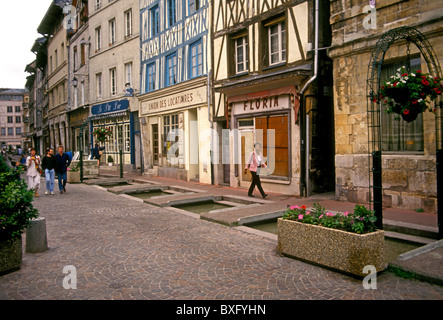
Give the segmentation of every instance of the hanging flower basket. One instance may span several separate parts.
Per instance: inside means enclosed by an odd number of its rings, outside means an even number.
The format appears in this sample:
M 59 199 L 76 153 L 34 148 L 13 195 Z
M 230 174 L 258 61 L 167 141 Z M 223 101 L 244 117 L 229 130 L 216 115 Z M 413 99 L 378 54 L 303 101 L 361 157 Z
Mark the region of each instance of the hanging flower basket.
M 428 74 L 424 74 L 420 69 L 415 72 L 408 73 L 404 67 L 398 69 L 396 74 L 391 76 L 389 80 L 384 82 L 381 87 L 379 94 L 372 97 L 373 102 L 377 103 L 382 102 L 386 105 L 386 113 L 391 114 L 395 113 L 401 116 L 405 121 L 410 122 L 415 120 L 419 114 L 427 110 L 434 112 L 437 110 L 431 107 L 431 102 L 441 95 L 443 88 L 443 80 L 439 77 L 433 77 Z
M 112 131 L 108 128 L 96 128 L 93 132 L 93 134 L 96 140 L 100 142 L 107 142 L 109 137 L 112 135 Z

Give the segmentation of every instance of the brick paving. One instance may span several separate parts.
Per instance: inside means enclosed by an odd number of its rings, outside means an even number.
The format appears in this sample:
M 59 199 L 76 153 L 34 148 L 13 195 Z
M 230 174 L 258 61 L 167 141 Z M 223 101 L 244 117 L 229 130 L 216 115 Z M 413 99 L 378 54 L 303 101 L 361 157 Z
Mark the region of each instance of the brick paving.
M 361 281 L 326 269 L 282 256 L 276 252 L 276 241 L 229 227 L 130 199 L 126 196 L 115 195 L 98 186 L 68 185 L 66 194 L 50 196 L 41 195 L 35 202 L 41 217 L 46 217 L 49 251 L 33 254 L 23 252 L 23 265 L 20 270 L 0 277 L 0 299 L 184 299 L 188 300 L 225 299 L 292 299 L 353 299 L 364 300 L 443 299 L 443 287 L 416 280 L 404 279 L 386 271 L 377 276 L 377 289 L 364 290 Z M 63 268 L 67 265 L 73 265 L 77 272 L 77 289 L 63 289 Z

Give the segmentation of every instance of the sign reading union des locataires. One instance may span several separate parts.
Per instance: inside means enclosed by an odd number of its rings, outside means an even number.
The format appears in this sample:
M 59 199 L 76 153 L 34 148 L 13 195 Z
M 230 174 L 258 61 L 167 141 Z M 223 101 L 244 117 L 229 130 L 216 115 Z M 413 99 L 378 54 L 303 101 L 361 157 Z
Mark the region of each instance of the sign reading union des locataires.
M 100 104 L 94 105 L 93 105 L 91 109 L 91 113 L 94 115 L 98 115 L 111 112 L 121 111 L 125 110 L 129 108 L 129 100 L 124 99 L 122 100 L 118 100 Z
M 207 99 L 206 94 L 206 87 L 201 87 L 179 93 L 170 95 L 164 97 L 150 100 L 142 103 L 142 115 L 150 114 L 175 109 L 192 106 L 204 103 L 206 103 Z

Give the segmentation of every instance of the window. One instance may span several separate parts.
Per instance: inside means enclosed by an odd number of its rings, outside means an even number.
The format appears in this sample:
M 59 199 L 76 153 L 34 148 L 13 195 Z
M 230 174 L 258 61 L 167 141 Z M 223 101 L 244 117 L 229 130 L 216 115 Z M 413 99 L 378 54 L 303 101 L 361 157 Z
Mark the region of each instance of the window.
M 85 81 L 82 81 L 81 84 L 81 105 L 85 105 Z
M 162 154 L 166 157 L 169 149 L 176 141 L 178 141 L 179 136 L 178 127 L 178 114 L 173 114 L 175 115 L 168 115 L 163 117 L 163 150 Z M 175 152 L 175 156 L 178 157 L 179 153 L 178 147 Z
M 189 13 L 192 14 L 199 10 L 200 8 L 200 0 L 189 0 Z
M 81 66 L 84 66 L 86 62 L 85 63 L 86 58 L 85 45 L 83 44 L 81 44 L 81 49 L 80 47 L 81 51 L 80 53 L 81 57 Z
M 267 157 L 268 162 L 267 163 L 270 167 L 270 155 L 268 155 L 268 151 L 274 151 L 274 170 L 271 174 L 271 177 L 277 178 L 278 177 L 289 177 L 289 130 L 288 115 L 274 115 L 276 116 L 255 117 L 255 130 L 262 129 L 263 137 L 263 143 L 262 152 L 264 157 Z M 267 141 L 267 136 L 268 130 L 274 129 L 275 139 L 275 147 L 268 150 Z
M 101 98 L 102 96 L 102 75 L 103 74 L 100 73 L 96 74 L 96 90 L 97 98 Z
M 168 86 L 173 85 L 177 83 L 177 55 L 178 54 L 174 53 L 166 57 L 166 84 L 164 85 Z
M 58 66 L 58 53 L 56 49 L 54 53 L 55 61 L 55 68 L 59 67 Z
M 101 5 L 101 0 L 96 0 L 95 5 L 95 10 L 99 10 L 100 9 L 102 4 Z
M 8 113 L 12 113 L 13 111 L 13 107 L 11 106 L 7 106 L 7 111 Z
M 7 119 L 7 123 L 13 123 L 13 116 L 8 116 Z
M 22 110 L 21 109 L 20 106 L 15 106 L 15 112 L 18 113 Z
M 396 114 L 388 114 L 384 111 L 387 109 L 381 102 L 381 118 L 382 123 L 381 127 L 382 135 L 382 151 L 401 152 L 420 152 L 424 151 L 423 115 L 424 114 L 419 114 L 416 120 L 409 123 L 402 120 L 396 120 Z M 400 67 L 409 65 L 406 60 L 401 62 L 383 65 L 381 72 L 381 82 L 389 79 L 391 75 L 395 74 Z M 421 62 L 419 57 L 411 59 L 410 68 L 410 72 L 414 72 L 421 69 Z
M 124 15 L 125 17 L 125 37 L 128 37 L 132 35 L 132 9 L 126 11 Z
M 280 63 L 286 61 L 286 41 L 285 22 L 281 20 L 280 22 L 268 25 L 267 27 L 268 35 L 268 45 L 269 61 L 269 65 Z
M 132 86 L 132 62 L 130 63 L 126 63 L 125 66 L 125 85 L 129 83 L 130 86 Z
M 18 136 L 22 134 L 21 128 L 19 127 L 17 127 L 16 130 L 16 135 Z
M 156 68 L 155 63 L 150 63 L 152 64 L 147 65 L 146 78 L 147 76 L 146 83 L 146 92 L 149 92 L 155 90 L 155 72 Z
M 61 46 L 60 54 L 60 58 L 63 63 L 64 59 L 64 43 L 62 43 Z
M 78 106 L 78 87 L 74 87 L 74 107 L 77 108 Z
M 50 73 L 54 72 L 53 71 L 53 60 L 51 55 L 49 59 L 49 63 Z
M 116 69 L 114 68 L 112 69 L 110 69 L 110 91 L 111 95 L 113 95 L 117 94 L 117 85 L 116 80 L 117 82 L 116 73 Z
M 21 116 L 16 116 L 15 119 L 16 124 L 17 123 L 21 123 Z
M 151 9 L 150 10 L 151 28 L 151 37 L 152 37 L 156 36 L 159 32 L 159 9 L 158 4 Z
M 6 134 L 6 128 L 2 127 L 1 130 L 1 135 L 5 136 Z
M 115 19 L 113 19 L 109 21 L 109 44 L 112 45 L 115 43 L 116 39 L 116 23 Z
M 97 27 L 95 30 L 95 38 L 96 48 L 96 52 L 100 50 L 101 48 L 101 27 Z
M 73 54 L 74 56 L 73 61 L 73 65 L 74 71 L 76 71 L 78 66 L 78 62 L 77 58 L 78 59 L 77 53 L 77 49 L 76 45 L 73 49 Z
M 203 58 L 202 49 L 202 41 L 200 40 L 190 45 L 190 78 L 193 78 L 202 75 Z
M 248 39 L 246 35 L 241 35 L 243 36 L 237 37 L 234 40 L 235 54 L 234 52 L 235 58 L 235 69 L 236 73 L 240 73 L 248 71 L 249 67 L 248 62 Z
M 168 0 L 167 3 L 167 9 L 168 25 L 169 27 L 173 25 L 177 22 L 176 11 L 176 0 Z
M 14 134 L 14 128 L 9 127 L 8 130 L 8 136 L 13 136 Z

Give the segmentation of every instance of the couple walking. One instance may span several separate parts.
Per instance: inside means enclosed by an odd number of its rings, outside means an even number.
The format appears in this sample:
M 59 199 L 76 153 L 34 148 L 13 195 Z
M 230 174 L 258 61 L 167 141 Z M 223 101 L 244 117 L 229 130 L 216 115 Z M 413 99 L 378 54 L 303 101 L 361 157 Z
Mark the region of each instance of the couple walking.
M 46 153 L 41 162 L 41 168 L 45 171 L 46 185 L 46 189 L 45 194 L 54 194 L 55 174 L 57 172 L 60 193 L 66 192 L 67 174 L 67 168 L 70 164 L 70 158 L 63 150 L 63 146 L 59 146 L 57 155 L 54 156 L 54 150 L 51 148 L 47 148 Z M 31 156 L 29 161 L 27 174 L 28 176 L 28 187 L 31 189 L 35 189 L 36 196 L 38 197 L 37 191 L 40 184 L 40 176 L 41 172 L 40 165 L 40 157 L 35 155 L 35 149 L 31 149 Z

